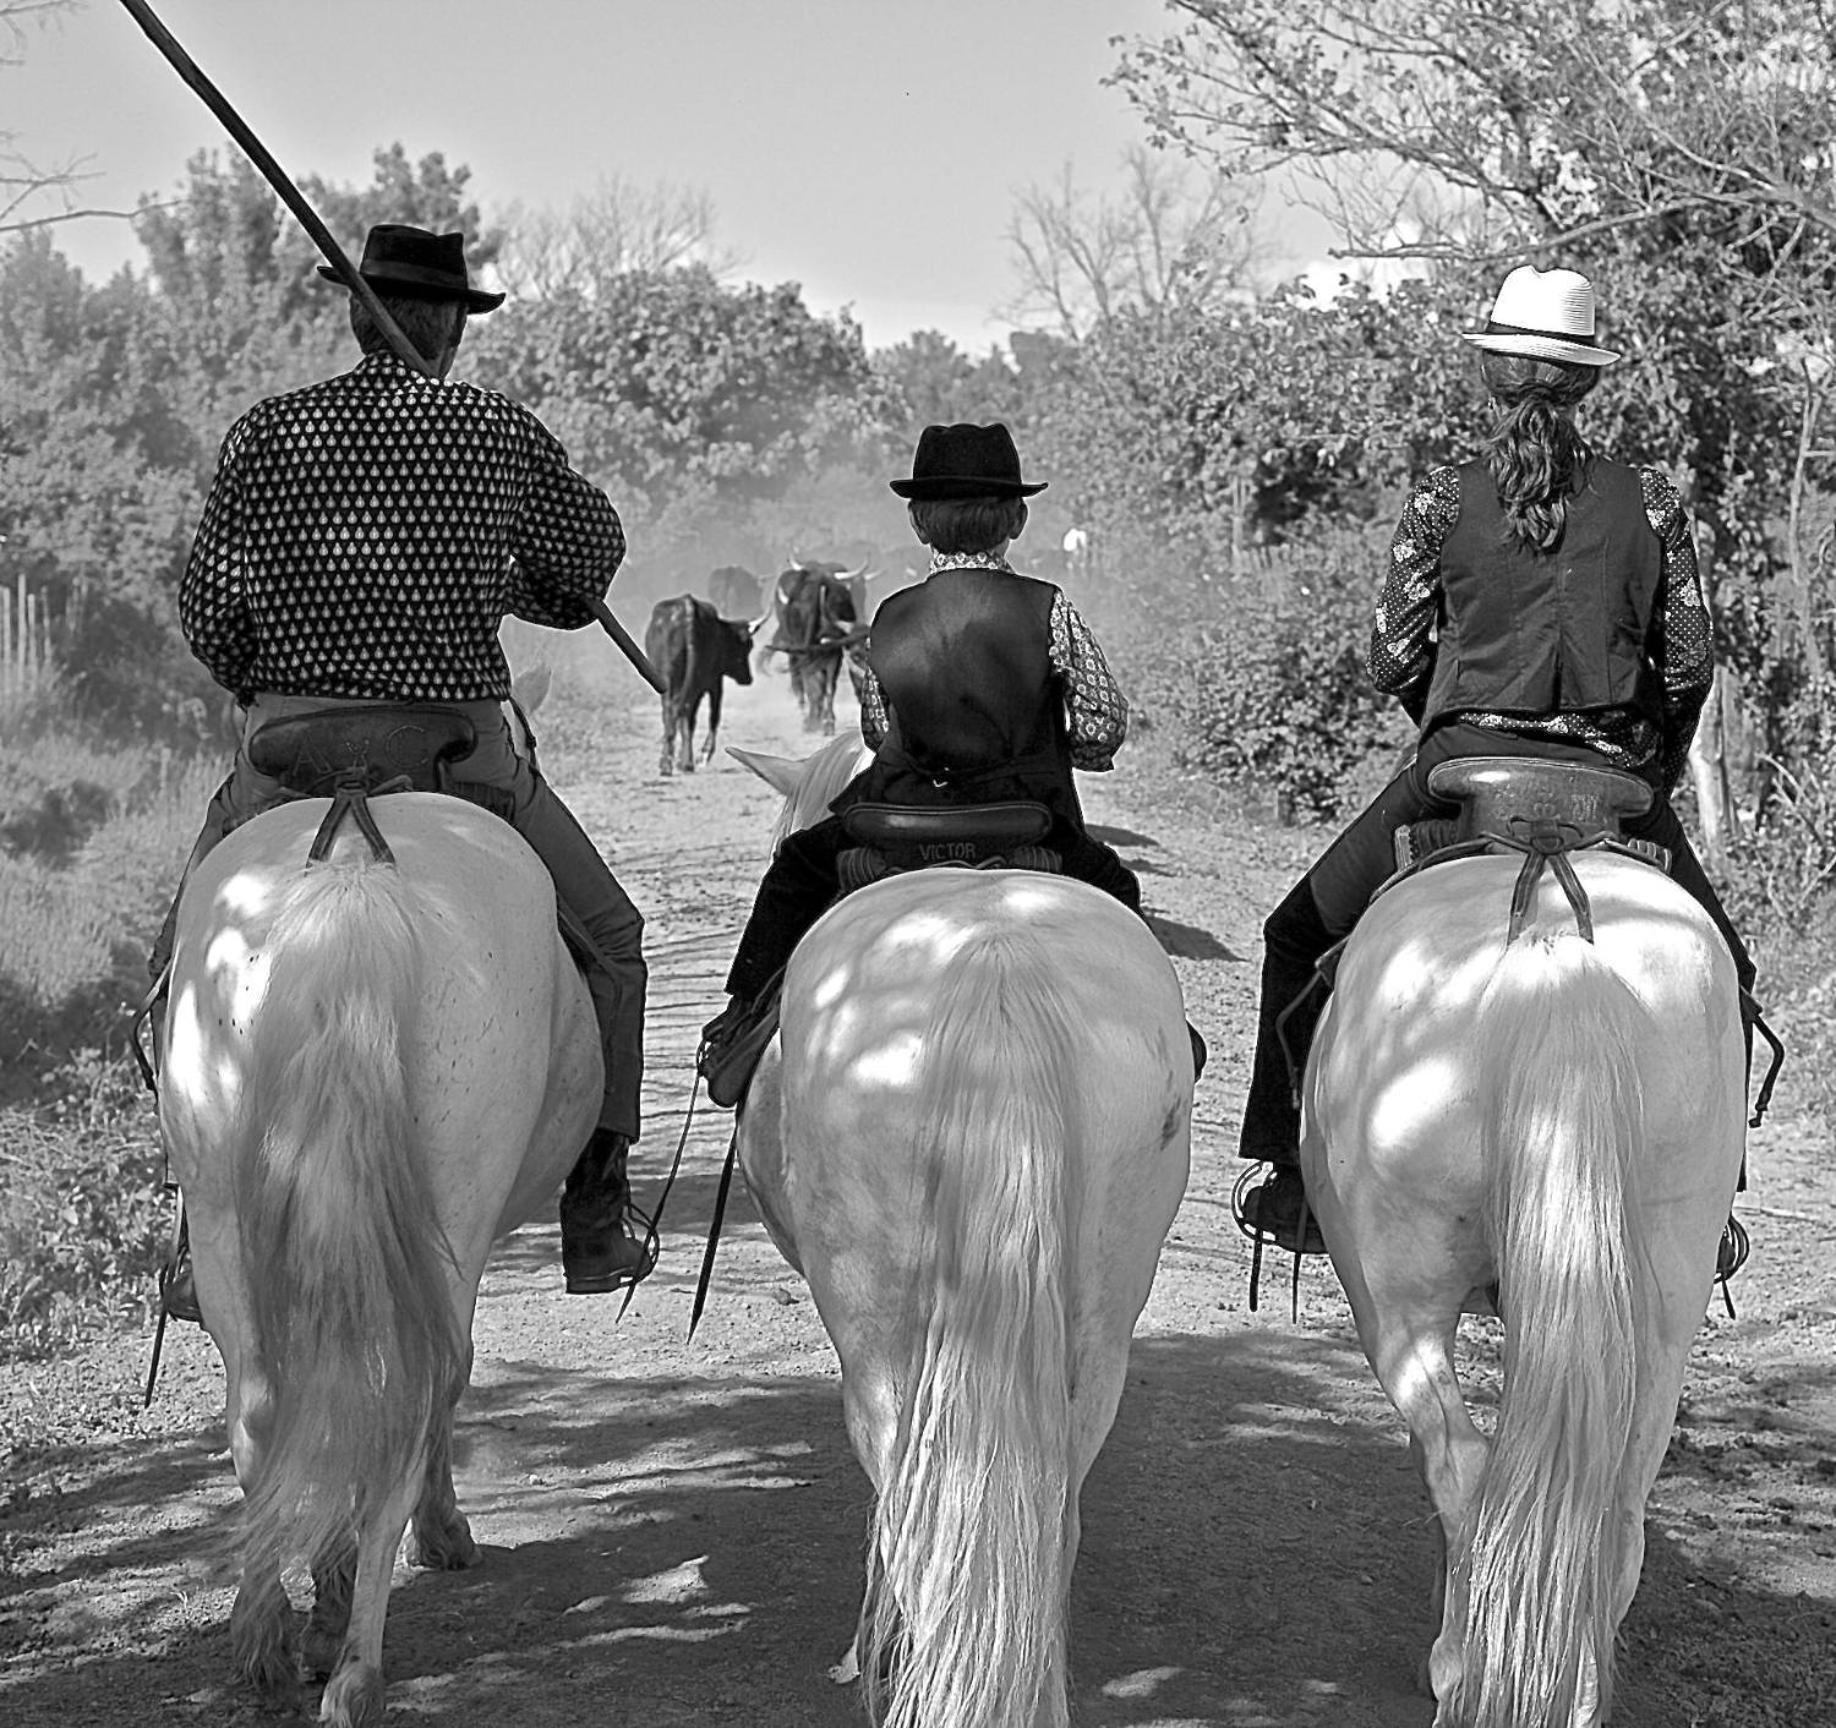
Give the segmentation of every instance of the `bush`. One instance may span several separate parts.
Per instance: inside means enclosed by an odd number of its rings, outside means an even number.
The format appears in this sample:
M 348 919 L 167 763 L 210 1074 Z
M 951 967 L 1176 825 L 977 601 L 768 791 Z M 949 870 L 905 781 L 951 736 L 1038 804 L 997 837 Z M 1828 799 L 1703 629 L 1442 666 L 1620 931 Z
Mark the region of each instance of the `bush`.
M 1756 990 L 1772 1024 L 1787 1044 L 1787 1063 L 1781 1074 L 1781 1102 L 1836 1124 L 1836 777 L 1826 768 L 1836 743 L 1836 723 L 1818 702 L 1785 715 L 1785 729 L 1795 729 L 1794 770 L 1775 760 L 1772 789 L 1754 827 L 1731 844 L 1726 902 L 1756 959 Z
M 1283 820 L 1340 818 L 1363 804 L 1413 735 L 1395 702 L 1372 689 L 1364 663 L 1372 610 L 1388 544 L 1387 532 L 1334 530 L 1307 544 L 1278 548 L 1264 556 L 1256 572 L 1235 578 L 1160 580 L 1146 589 L 1134 622 L 1117 636 L 1139 698 L 1173 733 L 1173 752 L 1180 765 L 1270 794 Z
M 155 1274 L 170 1227 L 173 1203 L 161 1192 L 162 1167 L 145 1095 L 127 1062 L 85 1048 L 47 1077 L 43 1091 L 52 1101 L 39 1111 L 0 1111 L 0 1361 L 53 1355 L 115 1323 L 144 1321 L 156 1290 Z

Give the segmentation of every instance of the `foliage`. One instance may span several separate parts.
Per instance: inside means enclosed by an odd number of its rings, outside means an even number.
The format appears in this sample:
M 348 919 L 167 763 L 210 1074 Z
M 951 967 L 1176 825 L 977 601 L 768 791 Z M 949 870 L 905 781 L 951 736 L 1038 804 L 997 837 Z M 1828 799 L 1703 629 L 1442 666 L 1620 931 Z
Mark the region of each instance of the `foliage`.
M 146 1097 L 125 1046 L 129 1019 L 146 986 L 145 954 L 220 768 L 209 760 L 186 761 L 145 745 L 126 750 L 55 704 L 0 737 L 0 1182 L 0 1358 L 60 1350 L 108 1319 L 142 1318 L 171 1207 L 159 1189 L 159 1165 Z
M 1023 416 L 1023 394 L 1015 370 L 993 348 L 978 360 L 960 351 L 949 337 L 927 329 L 873 355 L 872 368 L 895 392 L 894 426 L 913 444 L 924 425 L 1003 422 L 1015 426 Z
M 1388 541 L 1368 531 L 1345 530 L 1268 554 L 1245 574 L 1196 583 L 1168 567 L 1135 609 L 1139 623 L 1116 631 L 1112 651 L 1130 668 L 1131 684 L 1146 691 L 1149 721 L 1170 734 L 1177 763 L 1264 793 L 1283 820 L 1342 817 L 1367 793 L 1373 775 L 1392 764 L 1412 733 L 1397 708 L 1371 688 L 1364 662 L 1373 596 Z
M 46 1082 L 54 1101 L 43 1112 L 0 1111 L 0 1360 L 30 1359 L 64 1351 L 105 1324 L 144 1320 L 174 1204 L 162 1191 L 162 1165 L 152 1133 L 145 1096 L 119 1059 L 84 1047 Z
M 1609 316 L 1609 340 L 1629 356 L 1604 398 L 1621 417 L 1596 426 L 1619 454 L 1660 461 L 1684 479 L 1690 503 L 1714 531 L 1718 619 L 1730 658 L 1769 688 L 1774 749 L 1785 746 L 1778 718 L 1825 669 L 1815 638 L 1815 572 L 1796 531 L 1807 486 L 1829 463 L 1814 434 L 1827 406 L 1835 331 L 1827 284 L 1835 261 L 1836 35 L 1828 10 L 1768 0 L 1637 0 L 1564 9 L 1490 0 L 1171 0 L 1186 29 L 1132 46 L 1118 75 L 1160 136 L 1233 170 L 1295 162 L 1338 180 L 1354 250 L 1482 263 L 1490 276 L 1521 256 L 1574 265 L 1594 276 Z M 1439 193 L 1438 210 L 1415 198 L 1412 223 L 1398 224 L 1398 200 L 1357 196 L 1401 187 Z
M 845 314 L 833 322 L 810 314 L 796 285 L 724 287 L 706 266 L 690 267 L 614 277 L 589 295 L 569 290 L 541 302 L 509 304 L 479 329 L 470 357 L 474 374 L 534 409 L 566 444 L 577 468 L 610 491 L 628 519 L 645 525 L 649 547 L 659 556 L 700 540 L 711 522 L 783 496 L 792 485 L 850 461 L 883 461 L 882 429 L 893 413 L 893 394 L 870 369 L 860 331 Z

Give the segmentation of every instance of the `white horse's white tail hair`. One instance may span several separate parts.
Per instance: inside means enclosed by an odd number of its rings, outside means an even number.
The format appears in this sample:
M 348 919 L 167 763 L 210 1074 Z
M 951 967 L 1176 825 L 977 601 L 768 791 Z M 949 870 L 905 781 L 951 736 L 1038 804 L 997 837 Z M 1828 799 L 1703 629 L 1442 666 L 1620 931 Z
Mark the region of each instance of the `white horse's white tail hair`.
M 920 1164 L 931 1190 L 920 1282 L 928 1308 L 924 1335 L 910 1366 L 902 1417 L 874 1519 L 858 1649 L 870 1718 L 891 1728 L 1065 1724 L 1066 1545 L 1071 1459 L 1066 1247 L 1075 1237 L 1082 1200 L 1064 1178 L 1082 1165 L 1072 1148 L 1081 1134 L 1070 1013 L 1038 942 L 1023 935 L 994 935 L 973 942 L 931 1008 L 922 1090 L 913 1115 L 927 1137 Z
M 1493 1441 L 1464 1533 L 1449 1532 L 1455 1588 L 1465 1593 L 1465 1666 L 1452 1700 L 1451 1718 L 1471 1728 L 1570 1722 L 1577 1692 L 1595 1688 L 1603 1714 L 1611 1702 L 1614 1591 L 1622 1556 L 1622 1536 L 1613 1506 L 1631 1435 L 1635 1386 L 1635 1319 L 1626 1189 L 1645 1125 L 1637 1055 L 1638 1002 L 1590 944 L 1574 933 L 1529 932 L 1511 944 L 1480 1005 L 1474 1072 L 1498 1077 L 1488 1116 L 1491 1224 L 1505 1327 L 1505 1388 Z
M 451 1259 L 417 1150 L 402 1053 L 418 991 L 419 953 L 406 902 L 411 890 L 393 866 L 365 860 L 310 864 L 284 894 L 268 937 L 273 957 L 268 986 L 252 1027 L 253 1050 L 232 1152 L 245 1282 L 252 1298 L 253 1350 L 265 1367 L 274 1395 L 261 1474 L 244 1503 L 244 1558 L 284 1565 L 295 1557 L 315 1565 L 351 1541 L 359 1495 L 386 1501 L 422 1463 L 431 1424 L 466 1369 L 468 1344 L 453 1314 L 447 1275 Z

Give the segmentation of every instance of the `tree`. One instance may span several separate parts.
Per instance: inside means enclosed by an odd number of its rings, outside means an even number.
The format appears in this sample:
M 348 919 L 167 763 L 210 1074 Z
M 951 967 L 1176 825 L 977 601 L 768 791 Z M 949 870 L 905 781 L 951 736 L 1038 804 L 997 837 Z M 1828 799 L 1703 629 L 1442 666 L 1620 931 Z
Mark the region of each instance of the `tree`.
M 646 188 L 618 176 L 602 177 L 592 192 L 577 198 L 564 213 L 513 204 L 505 214 L 506 239 L 497 269 L 506 288 L 517 297 L 540 299 L 570 293 L 589 298 L 620 276 L 658 272 L 693 264 L 704 266 L 716 279 L 723 279 L 739 266 L 738 256 L 715 242 L 715 209 L 707 193 L 662 183 Z
M 696 541 L 717 515 L 742 516 L 755 503 L 781 497 L 793 483 L 860 458 L 882 460 L 885 430 L 896 418 L 893 394 L 870 368 L 859 328 L 845 314 L 831 321 L 810 314 L 796 285 L 725 287 L 705 265 L 612 278 L 590 296 L 571 291 L 540 301 L 512 301 L 471 333 L 461 361 L 475 377 L 530 405 L 553 428 L 582 472 L 611 490 L 622 511 L 647 525 L 653 550 Z
M 1827 484 L 1830 453 L 1820 437 L 1836 336 L 1828 307 L 1836 257 L 1836 33 L 1828 0 L 1603 0 L 1567 8 L 1497 0 L 1169 0 L 1188 25 L 1178 34 L 1132 45 L 1117 75 L 1162 138 L 1231 168 L 1389 163 L 1447 193 L 1442 227 L 1399 245 L 1378 211 L 1347 233 L 1350 250 L 1483 263 L 1489 278 L 1520 257 L 1578 265 L 1596 278 L 1614 318 L 1609 338 L 1633 363 L 1608 381 L 1597 404 L 1623 452 L 1662 462 L 1684 480 L 1695 510 L 1713 528 L 1717 621 L 1730 658 L 1767 691 L 1776 747 L 1798 714 L 1828 715 L 1831 605 L 1805 537 L 1810 490 Z
M 923 425 L 999 421 L 1013 424 L 1019 419 L 1019 391 L 1014 370 L 993 347 L 979 360 L 970 357 L 939 331 L 917 331 L 904 341 L 875 352 L 872 368 L 896 389 L 905 407 L 904 417 L 913 437 Z
M 1124 154 L 1121 193 L 1093 198 L 1077 186 L 1068 163 L 1053 187 L 1028 186 L 1019 195 L 1006 235 L 1020 287 L 1004 312 L 1021 324 L 1045 321 L 1055 332 L 1073 341 L 1101 329 L 1124 310 L 1160 317 L 1188 309 L 1215 309 L 1243 291 L 1257 249 L 1252 225 L 1255 198 L 1222 168 L 1205 176 L 1195 192 L 1190 174 L 1166 157 L 1136 145 Z
M 283 319 L 320 317 L 333 308 L 342 322 L 343 299 L 326 292 L 315 268 L 325 260 L 259 171 L 237 150 L 224 163 L 215 151 L 199 151 L 187 164 L 187 182 L 173 200 L 143 199 L 138 231 L 157 290 L 178 302 L 221 306 L 224 295 L 271 287 L 280 291 L 272 311 Z M 373 179 L 368 186 L 333 185 L 313 175 L 300 182 L 303 195 L 347 254 L 356 262 L 369 228 L 379 222 L 407 223 L 440 232 L 459 230 L 465 235 L 468 262 L 474 270 L 490 264 L 502 243 L 501 233 L 485 228 L 477 205 L 465 196 L 471 172 L 465 165 L 449 168 L 442 152 L 430 152 L 412 165 L 398 143 L 373 151 Z
M 19 232 L 81 217 L 116 215 L 125 219 L 128 213 L 79 209 L 74 206 L 75 191 L 83 176 L 81 163 L 74 160 L 55 165 L 41 164 L 21 151 L 18 133 L 0 128 L 0 234 Z M 25 60 L 28 24 L 44 25 L 75 8 L 75 0 L 0 0 L 0 68 L 16 66 Z

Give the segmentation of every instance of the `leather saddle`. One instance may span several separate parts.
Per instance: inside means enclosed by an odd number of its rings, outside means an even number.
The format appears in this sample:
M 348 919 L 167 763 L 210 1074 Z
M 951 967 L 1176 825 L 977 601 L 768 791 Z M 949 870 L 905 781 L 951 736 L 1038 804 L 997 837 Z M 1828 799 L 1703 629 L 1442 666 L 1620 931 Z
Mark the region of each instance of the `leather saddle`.
M 1057 852 L 1041 845 L 1054 820 L 1048 807 L 1028 800 L 981 804 L 913 806 L 868 802 L 851 805 L 840 815 L 844 832 L 852 844 L 837 855 L 837 875 L 843 894 L 886 876 L 940 865 L 978 869 L 1009 868 L 1058 873 L 1062 862 Z
M 1614 769 L 1516 757 L 1472 757 L 1438 763 L 1427 776 L 1430 793 L 1460 805 L 1456 816 L 1427 818 L 1398 828 L 1394 836 L 1397 870 L 1408 871 L 1439 860 L 1441 854 L 1465 855 L 1475 848 L 1502 851 L 1523 849 L 1520 842 L 1534 831 L 1558 837 L 1568 850 L 1607 842 L 1667 869 L 1668 851 L 1655 843 L 1625 837 L 1623 823 L 1648 811 L 1655 795 L 1646 781 Z
M 1586 895 L 1568 859 L 1572 852 L 1601 847 L 1635 857 L 1667 872 L 1669 852 L 1655 843 L 1624 836 L 1623 823 L 1650 810 L 1654 790 L 1636 776 L 1603 767 L 1516 757 L 1470 757 L 1438 763 L 1428 774 L 1429 793 L 1460 805 L 1455 817 L 1430 819 L 1397 828 L 1395 839 L 1397 870 L 1378 892 L 1421 869 L 1446 860 L 1485 853 L 1518 853 L 1525 859 L 1513 896 L 1507 940 L 1514 940 L 1524 926 L 1536 883 L 1547 866 L 1565 892 L 1583 936 L 1592 940 L 1592 921 Z
M 868 802 L 851 805 L 840 814 L 844 835 L 852 844 L 837 853 L 838 898 L 888 876 L 933 867 L 1028 869 L 1058 874 L 1062 863 L 1058 853 L 1039 844 L 1054 823 L 1051 810 L 1030 800 L 967 805 L 913 806 Z M 778 1029 L 783 973 L 781 969 L 758 994 L 746 1023 L 717 1046 L 705 1045 L 698 1060 L 712 1102 L 726 1109 L 742 1103 L 753 1072 Z
M 298 797 L 331 796 L 339 783 L 357 782 L 368 795 L 387 789 L 448 790 L 450 764 L 472 753 L 477 735 L 470 719 L 453 709 L 431 704 L 374 704 L 313 710 L 265 723 L 251 736 L 246 750 L 252 767 Z

